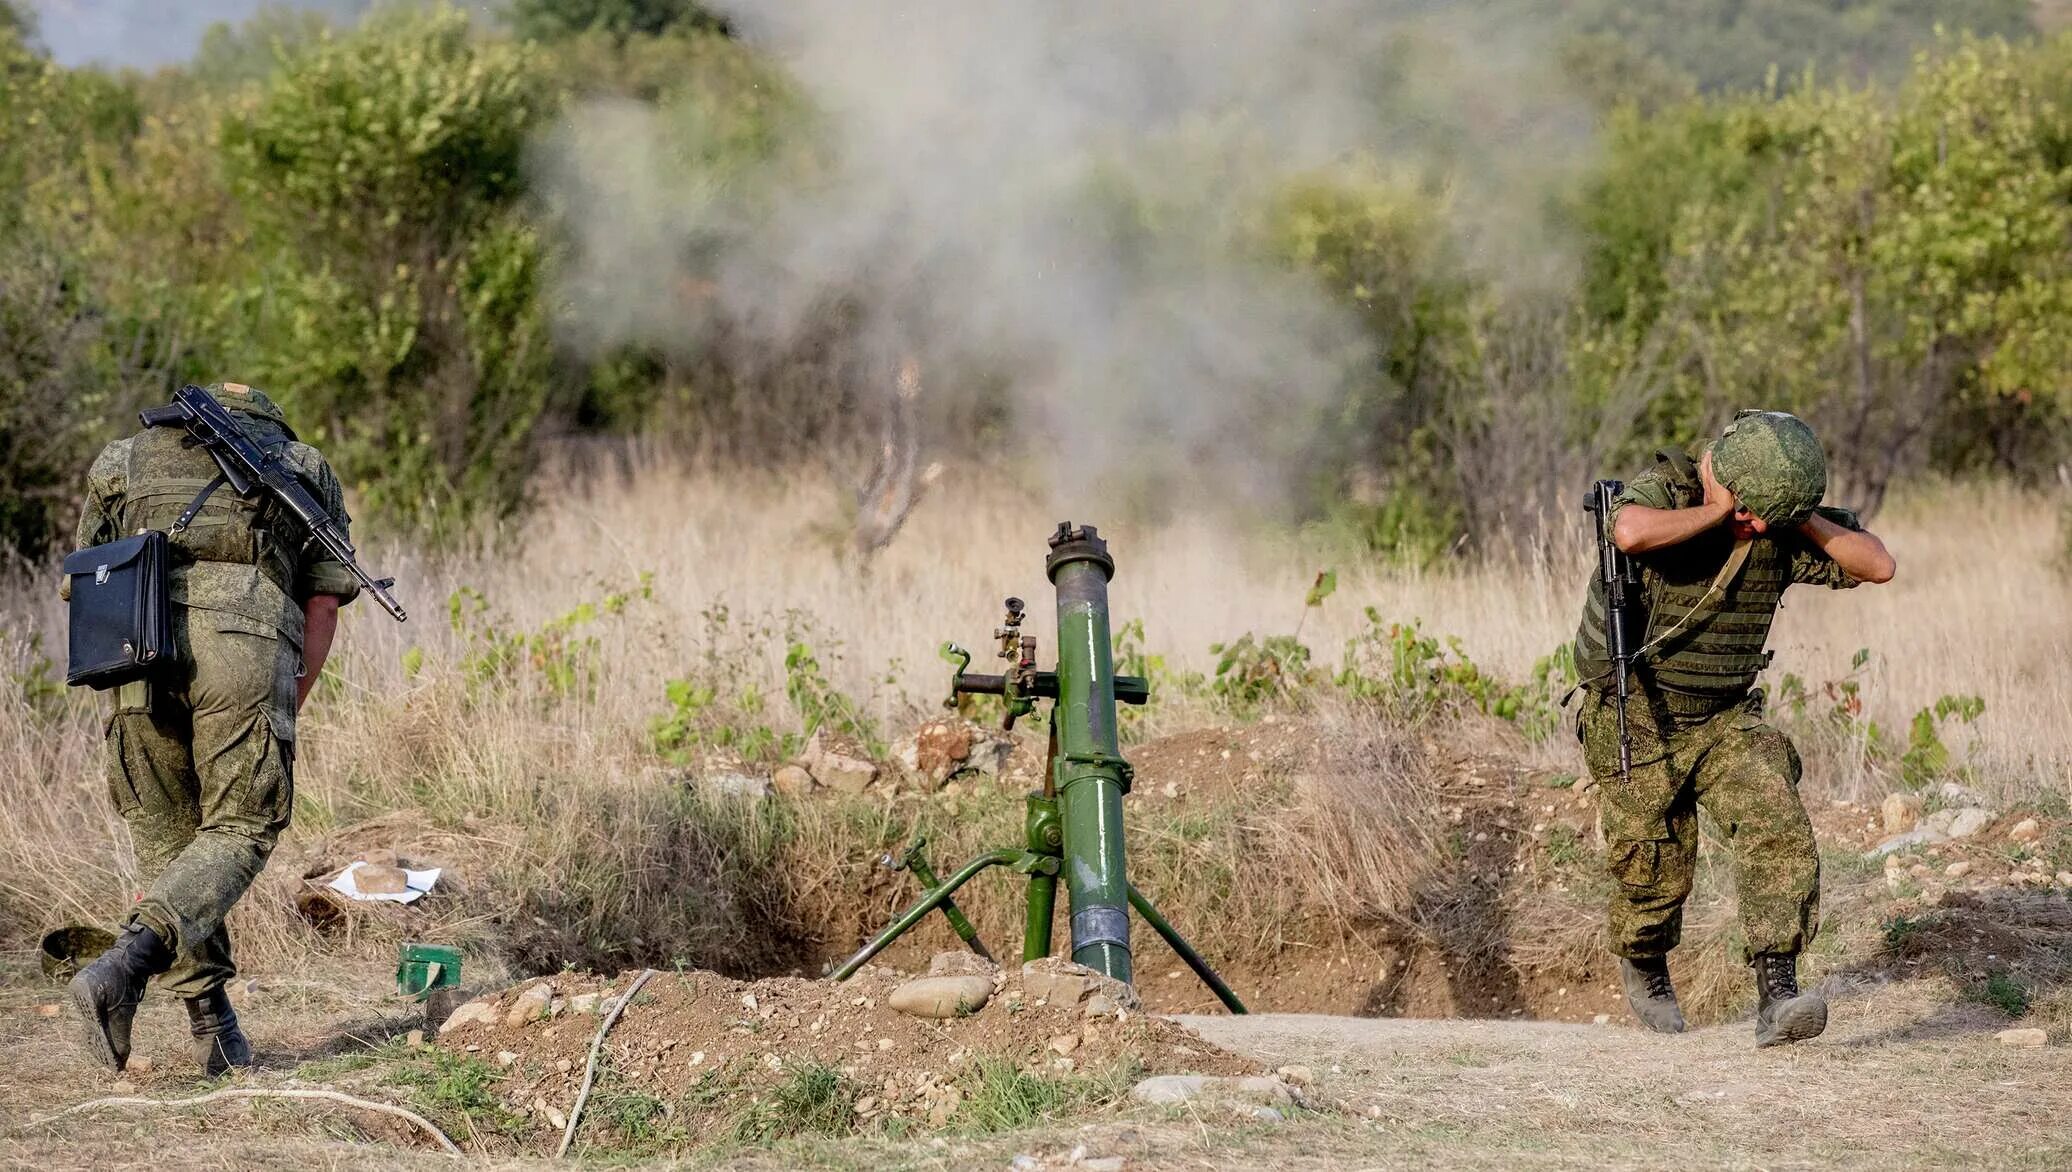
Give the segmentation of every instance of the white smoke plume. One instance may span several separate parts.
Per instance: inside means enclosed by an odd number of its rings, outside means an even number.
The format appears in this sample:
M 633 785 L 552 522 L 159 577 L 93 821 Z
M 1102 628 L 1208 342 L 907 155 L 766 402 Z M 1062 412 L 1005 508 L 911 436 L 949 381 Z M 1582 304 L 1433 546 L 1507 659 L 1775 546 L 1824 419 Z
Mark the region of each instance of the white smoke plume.
M 1545 265 L 1533 188 L 1518 178 L 1587 143 L 1587 120 L 1548 83 L 1547 47 L 1533 30 L 1404 0 L 1041 0 L 719 0 L 741 38 L 780 62 L 815 107 L 829 165 L 805 178 L 770 184 L 683 165 L 700 151 L 698 133 L 631 102 L 580 106 L 540 151 L 542 185 L 574 242 L 564 290 L 579 341 L 696 345 L 723 318 L 730 343 L 782 353 L 817 330 L 832 305 L 862 306 L 864 334 L 885 369 L 908 355 L 920 361 L 930 397 L 1005 393 L 1028 452 L 1049 469 L 1054 505 L 1077 509 L 1150 484 L 1264 503 L 1301 474 L 1302 441 L 1349 378 L 1372 366 L 1372 340 L 1312 281 L 1258 255 L 1257 217 L 1288 180 L 1360 159 L 1444 189 L 1467 251 L 1488 269 Z

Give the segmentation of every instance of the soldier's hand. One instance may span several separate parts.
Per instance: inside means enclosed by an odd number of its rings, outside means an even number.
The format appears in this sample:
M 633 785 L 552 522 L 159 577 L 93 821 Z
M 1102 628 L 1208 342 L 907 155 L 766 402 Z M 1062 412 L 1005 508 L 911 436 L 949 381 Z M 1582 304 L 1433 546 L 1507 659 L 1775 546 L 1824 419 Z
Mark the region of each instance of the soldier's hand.
M 1738 506 L 1738 500 L 1735 494 L 1719 482 L 1714 475 L 1712 451 L 1708 450 L 1703 454 L 1699 466 L 1704 493 L 1703 505 L 1717 512 L 1719 522 L 1723 523 L 1733 516 Z

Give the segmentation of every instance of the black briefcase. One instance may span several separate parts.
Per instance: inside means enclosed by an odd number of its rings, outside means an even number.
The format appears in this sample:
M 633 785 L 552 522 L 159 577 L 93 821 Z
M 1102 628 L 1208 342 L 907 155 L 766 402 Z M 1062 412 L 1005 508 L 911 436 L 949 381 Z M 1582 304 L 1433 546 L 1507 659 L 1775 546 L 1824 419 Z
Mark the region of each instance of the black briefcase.
M 70 588 L 68 684 L 104 690 L 145 677 L 175 656 L 168 601 L 169 543 L 165 533 L 155 530 L 75 552 L 63 561 Z

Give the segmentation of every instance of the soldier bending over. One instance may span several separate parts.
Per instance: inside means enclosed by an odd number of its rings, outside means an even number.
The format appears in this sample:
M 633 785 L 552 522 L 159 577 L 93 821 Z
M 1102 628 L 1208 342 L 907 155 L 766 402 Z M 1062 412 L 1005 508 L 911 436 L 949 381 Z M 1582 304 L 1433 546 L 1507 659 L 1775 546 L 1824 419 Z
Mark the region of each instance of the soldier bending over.
M 1783 591 L 1803 582 L 1837 589 L 1890 581 L 1896 566 L 1886 547 L 1846 510 L 1819 505 L 1826 488 L 1826 460 L 1818 439 L 1802 420 L 1780 412 L 1744 412 L 1693 461 L 1683 451 L 1666 449 L 1616 497 L 1607 520 L 1614 544 L 1637 562 L 1647 607 L 1626 709 L 1632 768 L 1622 779 L 1615 691 L 1607 658 L 1604 584 L 1594 576 L 1576 646 L 1587 693 L 1577 729 L 1598 788 L 1608 870 L 1614 881 L 1608 929 L 1630 1005 L 1646 1027 L 1666 1033 L 1685 1029 L 1665 957 L 1679 942 L 1683 906 L 1692 888 L 1701 807 L 1711 815 L 1732 851 L 1741 922 L 1758 992 L 1757 1045 L 1768 1046 L 1814 1038 L 1826 1028 L 1827 1004 L 1797 987 L 1796 959 L 1817 930 L 1819 863 L 1813 830 L 1798 793 L 1802 762 L 1788 738 L 1763 720 L 1763 693 L 1753 685 L 1770 660 L 1764 646 Z

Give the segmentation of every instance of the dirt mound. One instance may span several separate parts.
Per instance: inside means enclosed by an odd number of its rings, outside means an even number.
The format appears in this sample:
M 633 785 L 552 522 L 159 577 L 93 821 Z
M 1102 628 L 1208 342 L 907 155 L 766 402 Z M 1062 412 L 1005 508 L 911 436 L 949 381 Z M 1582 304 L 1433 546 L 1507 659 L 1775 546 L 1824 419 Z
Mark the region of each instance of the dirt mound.
M 1112 1003 L 1097 992 L 1083 998 L 1053 993 L 1044 977 L 1058 965 L 1047 960 L 1031 970 L 989 971 L 994 990 L 980 1010 L 940 1021 L 892 1010 L 891 994 L 910 977 L 871 966 L 846 983 L 785 977 L 741 982 L 703 971 L 658 973 L 645 984 L 613 1025 L 600 1056 L 599 1083 L 691 1110 L 738 1108 L 740 1097 L 769 1098 L 803 1078 L 839 1076 L 858 1125 L 900 1118 L 939 1127 L 951 1120 L 982 1068 L 992 1063 L 1055 1077 L 1083 1072 L 1254 1074 L 1258 1065 L 1205 1042 L 1183 1026 Z M 522 984 L 463 1006 L 439 1033 L 438 1046 L 496 1063 L 510 1071 L 501 1095 L 507 1105 L 557 1129 L 577 1095 L 598 1023 L 638 974 L 614 977 L 563 975 Z

